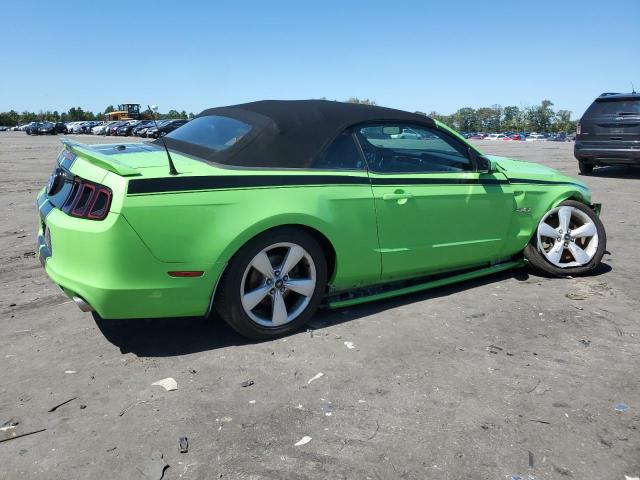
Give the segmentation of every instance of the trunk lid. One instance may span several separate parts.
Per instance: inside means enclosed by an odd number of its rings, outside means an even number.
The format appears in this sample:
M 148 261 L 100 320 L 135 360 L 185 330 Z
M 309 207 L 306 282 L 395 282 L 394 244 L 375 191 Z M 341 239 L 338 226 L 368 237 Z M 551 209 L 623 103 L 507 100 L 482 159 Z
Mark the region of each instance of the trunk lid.
M 164 148 L 148 143 L 99 144 L 91 146 L 64 139 L 62 143 L 76 155 L 95 166 L 123 177 L 155 177 L 168 175 L 169 171 L 168 159 Z M 177 169 L 180 174 L 201 172 L 210 174 L 215 168 L 202 161 L 172 151 L 171 155 Z

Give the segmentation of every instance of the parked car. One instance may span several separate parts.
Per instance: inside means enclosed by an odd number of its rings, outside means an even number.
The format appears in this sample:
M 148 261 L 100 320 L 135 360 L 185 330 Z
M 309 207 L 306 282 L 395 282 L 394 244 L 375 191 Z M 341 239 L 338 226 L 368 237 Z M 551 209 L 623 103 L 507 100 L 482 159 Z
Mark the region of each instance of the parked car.
M 604 93 L 597 98 L 586 111 L 578 123 L 574 148 L 574 155 L 578 162 L 580 173 L 586 175 L 591 174 L 594 167 L 608 165 L 640 165 L 640 93 Z
M 482 133 L 472 133 L 469 138 L 472 139 L 481 140 L 485 139 L 486 135 Z
M 56 134 L 61 133 L 66 133 L 66 125 L 62 122 L 55 122 L 54 125 L 54 130 Z
M 83 122 L 73 121 L 75 122 L 68 122 L 65 124 L 66 128 L 66 133 L 70 134 L 74 133 L 74 130 L 78 131 L 77 127 Z
M 425 116 L 381 107 L 328 101 L 264 101 L 207 110 L 163 138 L 172 153 L 169 158 L 160 139 L 145 145 L 92 146 L 66 141 L 47 187 L 39 192 L 39 256 L 48 276 L 85 311 L 95 310 L 103 319 L 208 315 L 211 307 L 238 332 L 252 338 L 270 338 L 289 333 L 307 323 L 320 304 L 341 307 L 430 288 L 523 266 L 525 257 L 530 265 L 548 275 L 577 277 L 598 267 L 606 247 L 606 234 L 586 184 L 543 165 L 485 155 L 441 123 Z M 430 141 L 417 143 L 391 137 L 409 127 Z
M 73 127 L 73 133 L 80 134 L 91 134 L 92 132 L 92 128 L 98 124 L 100 122 L 94 121 L 83 121 L 85 122 L 80 122 Z
M 154 138 L 158 138 L 159 136 L 163 136 L 167 134 L 180 127 L 189 121 L 185 119 L 174 119 L 172 120 L 166 120 L 158 124 L 158 127 L 153 126 L 148 128 L 146 132 L 146 137 Z
M 24 126 L 24 130 L 27 134 L 28 135 L 38 135 L 38 132 L 41 125 L 41 122 L 30 122 Z
M 536 133 L 531 133 L 530 135 L 526 137 L 526 141 L 545 141 L 546 139 L 545 135 Z
M 6 126 L 0 126 L 0 131 L 7 131 L 11 128 L 10 127 Z
M 93 127 L 92 129 L 92 133 L 96 135 L 106 135 L 106 129 L 118 122 L 116 121 L 111 121 L 109 122 L 102 122 L 98 125 Z
M 171 120 L 157 120 L 156 122 L 152 124 L 148 127 L 147 128 L 142 135 L 143 137 L 148 138 L 156 138 L 157 136 L 157 129 L 163 126 Z
M 148 129 L 152 127 L 154 125 L 149 125 L 151 126 L 145 126 L 138 129 L 135 129 L 135 135 L 141 137 L 146 137 L 146 133 Z
M 133 120 L 128 122 L 123 125 L 120 126 L 116 131 L 116 135 L 119 136 L 127 136 L 131 135 L 131 130 L 141 121 L 137 120 Z
M 566 142 L 567 140 L 567 135 L 563 133 L 558 133 L 550 135 L 547 139 L 547 141 L 562 142 Z
M 424 138 L 414 129 L 410 128 L 404 128 L 401 132 L 395 135 L 391 135 L 391 138 L 398 139 L 420 139 Z
M 502 140 L 506 138 L 507 136 L 504 134 L 497 134 L 493 133 L 495 134 L 490 134 L 484 139 L 489 140 Z
M 146 129 L 154 125 L 154 124 L 153 120 L 143 120 L 133 127 L 131 131 L 131 135 L 139 136 L 143 136 L 141 134 L 143 130 L 146 131 Z
M 38 128 L 38 134 L 41 135 L 55 135 L 56 133 L 55 128 L 55 124 L 51 122 L 42 122 Z
M 128 122 L 126 121 L 117 121 L 108 126 L 105 130 L 105 135 L 110 136 L 115 136 L 118 128 L 123 125 L 124 125 Z

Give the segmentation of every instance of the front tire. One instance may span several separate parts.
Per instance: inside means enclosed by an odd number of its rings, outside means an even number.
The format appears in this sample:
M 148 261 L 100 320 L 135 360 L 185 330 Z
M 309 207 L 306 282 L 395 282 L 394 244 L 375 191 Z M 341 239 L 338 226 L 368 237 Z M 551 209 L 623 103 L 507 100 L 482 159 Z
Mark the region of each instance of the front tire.
M 606 234 L 603 224 L 595 212 L 585 204 L 571 200 L 566 200 L 545 214 L 538 225 L 536 232 L 524 251 L 524 255 L 534 269 L 552 276 L 574 276 L 583 275 L 594 269 L 600 264 L 606 248 Z
M 214 303 L 217 312 L 232 328 L 245 337 L 259 340 L 273 338 L 288 334 L 302 327 L 313 315 L 321 302 L 327 282 L 327 261 L 323 250 L 313 236 L 301 230 L 289 226 L 263 233 L 248 242 L 231 259 L 219 283 Z

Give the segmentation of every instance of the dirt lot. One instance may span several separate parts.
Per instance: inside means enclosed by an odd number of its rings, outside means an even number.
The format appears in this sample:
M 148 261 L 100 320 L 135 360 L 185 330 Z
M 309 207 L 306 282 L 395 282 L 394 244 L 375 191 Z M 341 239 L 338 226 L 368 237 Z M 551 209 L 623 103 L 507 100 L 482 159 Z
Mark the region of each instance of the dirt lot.
M 0 132 L 0 295 L 1 331 L 0 428 L 0 440 L 39 429 L 46 431 L 0 443 L 0 479 L 139 479 L 153 451 L 161 451 L 170 467 L 164 472 L 167 479 L 369 479 L 502 479 L 520 475 L 524 479 L 620 479 L 640 475 L 640 261 L 640 171 L 613 167 L 583 179 L 593 188 L 594 200 L 602 202 L 609 251 L 599 272 L 587 278 L 547 279 L 522 270 L 390 301 L 319 314 L 310 330 L 276 341 L 249 344 L 219 322 L 197 318 L 103 322 L 79 311 L 46 276 L 34 254 L 36 223 L 35 195 L 50 175 L 60 144 L 55 137 L 29 137 L 21 132 Z M 484 141 L 484 151 L 535 161 L 578 175 L 570 143 L 509 143 Z M 175 377 L 179 389 L 168 392 L 152 383 L 166 377 Z M 189 453 L 179 453 L 178 439 L 189 437 Z M 79 137 L 87 143 L 105 142 L 101 137 Z M 306 435 L 312 440 L 304 445 L 293 446 Z M 51 413 L 47 410 L 74 397 Z

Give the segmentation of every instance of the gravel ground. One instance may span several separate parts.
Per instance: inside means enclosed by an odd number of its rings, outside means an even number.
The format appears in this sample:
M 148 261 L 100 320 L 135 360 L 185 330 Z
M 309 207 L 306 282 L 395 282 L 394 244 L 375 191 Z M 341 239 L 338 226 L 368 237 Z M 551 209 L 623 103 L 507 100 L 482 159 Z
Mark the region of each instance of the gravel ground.
M 584 179 L 593 189 L 594 201 L 602 201 L 609 251 L 597 273 L 585 278 L 549 279 L 522 270 L 374 304 L 317 314 L 312 330 L 270 342 L 248 343 L 217 321 L 196 318 L 103 322 L 79 311 L 46 276 L 34 254 L 37 220 L 34 196 L 50 175 L 60 144 L 54 137 L 30 137 L 21 132 L 0 132 L 0 305 L 1 321 L 0 440 L 39 429 L 46 431 L 0 443 L 0 479 L 102 478 L 139 480 L 154 451 L 162 452 L 169 466 L 163 478 L 206 479 L 503 479 L 518 475 L 525 479 L 620 479 L 640 475 L 640 330 L 639 319 L 640 170 L 610 167 Z M 571 143 L 484 142 L 478 142 L 487 153 L 531 159 L 577 176 Z M 172 376 L 179 388 L 169 392 L 151 383 Z M 179 436 L 189 438 L 189 453 L 179 453 Z M 78 138 L 88 143 L 110 141 L 89 136 Z M 305 436 L 312 437 L 307 444 L 295 446 Z M 74 398 L 51 413 L 51 407 Z

